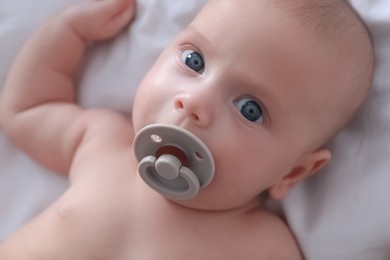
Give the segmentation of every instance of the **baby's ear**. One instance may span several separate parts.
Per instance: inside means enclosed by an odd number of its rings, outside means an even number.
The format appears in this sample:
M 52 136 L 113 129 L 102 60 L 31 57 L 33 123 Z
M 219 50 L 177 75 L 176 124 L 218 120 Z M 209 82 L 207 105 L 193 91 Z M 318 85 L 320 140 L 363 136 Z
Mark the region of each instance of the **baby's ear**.
M 301 181 L 310 176 L 314 174 L 324 167 L 331 158 L 331 154 L 328 150 L 322 149 L 308 154 L 301 159 L 296 166 L 277 183 L 269 188 L 268 192 L 271 198 L 278 200 L 283 199 L 294 186 Z

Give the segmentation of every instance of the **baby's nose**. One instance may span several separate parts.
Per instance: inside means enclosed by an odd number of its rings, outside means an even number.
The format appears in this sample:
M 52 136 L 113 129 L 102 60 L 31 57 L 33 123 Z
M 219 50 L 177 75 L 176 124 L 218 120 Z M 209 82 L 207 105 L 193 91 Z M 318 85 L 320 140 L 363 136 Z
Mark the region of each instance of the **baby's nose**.
M 174 101 L 174 105 L 176 109 L 184 112 L 186 116 L 198 126 L 201 127 L 208 127 L 212 119 L 212 112 L 211 108 L 207 105 L 207 101 L 203 100 L 203 101 L 198 99 L 190 94 L 181 94 L 176 97 Z

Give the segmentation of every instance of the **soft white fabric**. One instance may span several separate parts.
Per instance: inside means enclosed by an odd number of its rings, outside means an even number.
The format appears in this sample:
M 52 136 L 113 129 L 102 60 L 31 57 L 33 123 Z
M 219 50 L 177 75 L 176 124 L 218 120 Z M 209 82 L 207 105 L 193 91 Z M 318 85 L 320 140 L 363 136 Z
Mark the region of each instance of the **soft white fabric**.
M 330 145 L 334 156 L 332 162 L 324 171 L 297 187 L 282 205 L 287 218 L 302 247 L 307 259 L 318 260 L 390 260 L 390 208 L 387 201 L 390 197 L 390 146 L 390 51 L 390 0 L 350 0 L 366 20 L 375 38 L 378 64 L 374 88 L 368 100 L 356 118 Z M 94 45 L 88 55 L 84 70 L 80 72 L 80 102 L 86 107 L 97 106 L 111 108 L 130 114 L 132 100 L 138 83 L 166 43 L 190 21 L 194 15 L 207 0 L 138 0 L 138 13 L 136 21 L 120 36 L 113 41 Z M 11 144 L 0 130 L 0 242 L 9 234 L 39 212 L 59 196 L 67 186 L 66 180 L 39 167 Z M 2 85 L 9 66 L 17 51 L 31 32 L 43 18 L 57 11 L 66 4 L 81 0 L 0 0 L 0 84 Z

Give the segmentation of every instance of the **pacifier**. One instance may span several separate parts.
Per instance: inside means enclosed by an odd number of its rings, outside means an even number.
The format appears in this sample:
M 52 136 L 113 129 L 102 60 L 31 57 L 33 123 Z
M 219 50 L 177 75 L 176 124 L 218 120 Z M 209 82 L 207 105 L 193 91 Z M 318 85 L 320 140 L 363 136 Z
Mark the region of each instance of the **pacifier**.
M 135 155 L 139 163 L 138 168 L 138 172 L 143 180 L 154 190 L 171 199 L 186 200 L 194 198 L 199 192 L 202 189 L 209 185 L 213 178 L 215 169 L 214 161 L 211 153 L 205 144 L 196 136 L 190 132 L 174 125 L 158 124 L 152 124 L 141 129 L 136 135 L 134 141 L 134 149 Z

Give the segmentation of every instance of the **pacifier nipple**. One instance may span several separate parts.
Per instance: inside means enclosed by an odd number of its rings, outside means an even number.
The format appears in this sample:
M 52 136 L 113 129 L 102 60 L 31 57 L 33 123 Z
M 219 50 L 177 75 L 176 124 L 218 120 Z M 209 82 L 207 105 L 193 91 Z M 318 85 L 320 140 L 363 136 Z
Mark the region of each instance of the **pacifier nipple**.
M 213 157 L 205 144 L 200 139 L 190 132 L 174 125 L 157 124 L 153 124 L 145 127 L 136 134 L 134 142 L 134 149 L 136 157 L 139 162 L 138 171 L 142 179 L 152 188 L 166 197 L 174 199 L 186 200 L 194 198 L 199 192 L 202 189 L 209 185 L 213 178 L 215 169 Z

